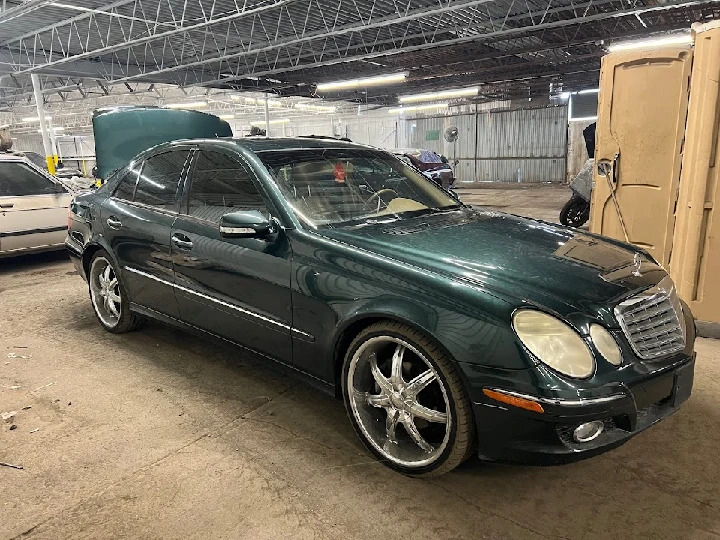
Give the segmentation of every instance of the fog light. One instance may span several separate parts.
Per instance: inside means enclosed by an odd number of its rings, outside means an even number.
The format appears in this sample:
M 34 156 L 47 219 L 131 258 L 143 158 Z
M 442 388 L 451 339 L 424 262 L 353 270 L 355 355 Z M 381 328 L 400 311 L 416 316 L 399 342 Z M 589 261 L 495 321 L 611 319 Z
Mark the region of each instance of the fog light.
M 592 441 L 600 435 L 604 428 L 604 423 L 601 421 L 593 421 L 581 424 L 573 431 L 573 439 L 577 442 L 583 443 Z

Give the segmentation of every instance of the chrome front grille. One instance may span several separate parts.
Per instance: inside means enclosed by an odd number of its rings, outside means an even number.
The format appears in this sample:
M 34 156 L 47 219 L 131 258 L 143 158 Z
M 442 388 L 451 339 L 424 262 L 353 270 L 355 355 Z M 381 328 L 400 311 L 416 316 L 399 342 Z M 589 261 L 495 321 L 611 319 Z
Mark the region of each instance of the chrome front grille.
M 614 310 L 617 319 L 627 339 L 635 353 L 642 359 L 646 360 L 659 358 L 681 351 L 685 345 L 685 330 L 682 309 L 673 283 L 670 277 L 666 277 L 656 286 L 619 304 Z

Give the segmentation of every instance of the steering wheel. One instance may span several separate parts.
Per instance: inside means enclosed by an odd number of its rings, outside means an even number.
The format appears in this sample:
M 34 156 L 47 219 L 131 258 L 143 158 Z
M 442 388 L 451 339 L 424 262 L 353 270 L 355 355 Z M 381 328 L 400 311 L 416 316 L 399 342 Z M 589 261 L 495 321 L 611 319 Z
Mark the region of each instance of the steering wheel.
M 395 198 L 399 196 L 397 192 L 394 190 L 390 188 L 384 188 L 374 193 L 368 198 L 367 202 L 370 203 L 372 202 L 381 196 L 381 195 L 390 193 L 394 194 Z

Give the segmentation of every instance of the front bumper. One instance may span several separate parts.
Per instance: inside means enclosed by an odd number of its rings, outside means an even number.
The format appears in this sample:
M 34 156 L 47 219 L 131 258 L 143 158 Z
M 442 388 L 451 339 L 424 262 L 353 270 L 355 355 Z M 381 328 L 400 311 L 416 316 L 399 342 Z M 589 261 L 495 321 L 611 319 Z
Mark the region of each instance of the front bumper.
M 481 459 L 533 464 L 557 464 L 575 461 L 596 455 L 621 445 L 635 435 L 677 411 L 690 395 L 694 376 L 695 354 L 685 357 L 666 369 L 649 377 L 623 385 L 619 391 L 597 400 L 561 400 L 545 399 L 541 402 L 544 412 L 538 413 L 503 404 L 490 398 L 481 399 L 473 404 L 478 437 L 478 454 Z M 595 420 L 604 421 L 605 427 L 601 434 L 590 442 L 580 443 L 573 440 L 573 431 L 580 424 Z

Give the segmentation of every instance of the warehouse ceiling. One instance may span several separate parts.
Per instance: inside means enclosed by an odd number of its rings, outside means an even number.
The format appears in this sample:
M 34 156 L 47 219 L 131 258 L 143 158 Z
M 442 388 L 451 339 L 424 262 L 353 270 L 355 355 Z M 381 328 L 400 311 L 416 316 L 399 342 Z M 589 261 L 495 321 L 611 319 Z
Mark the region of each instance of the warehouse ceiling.
M 641 0 L 153 0 L 18 1 L 6 0 L 0 16 L 0 107 L 10 108 L 33 102 L 30 74 L 41 75 L 46 100 L 60 103 L 122 95 L 155 94 L 167 85 L 177 85 L 187 94 L 222 92 L 268 92 L 281 96 L 318 97 L 316 83 L 402 72 L 409 74 L 403 84 L 370 87 L 318 96 L 375 105 L 396 105 L 398 94 L 474 85 L 481 87 L 476 100 L 485 101 L 537 97 L 597 87 L 600 61 L 610 43 L 687 29 L 692 23 L 720 17 L 720 5 L 717 1 Z

